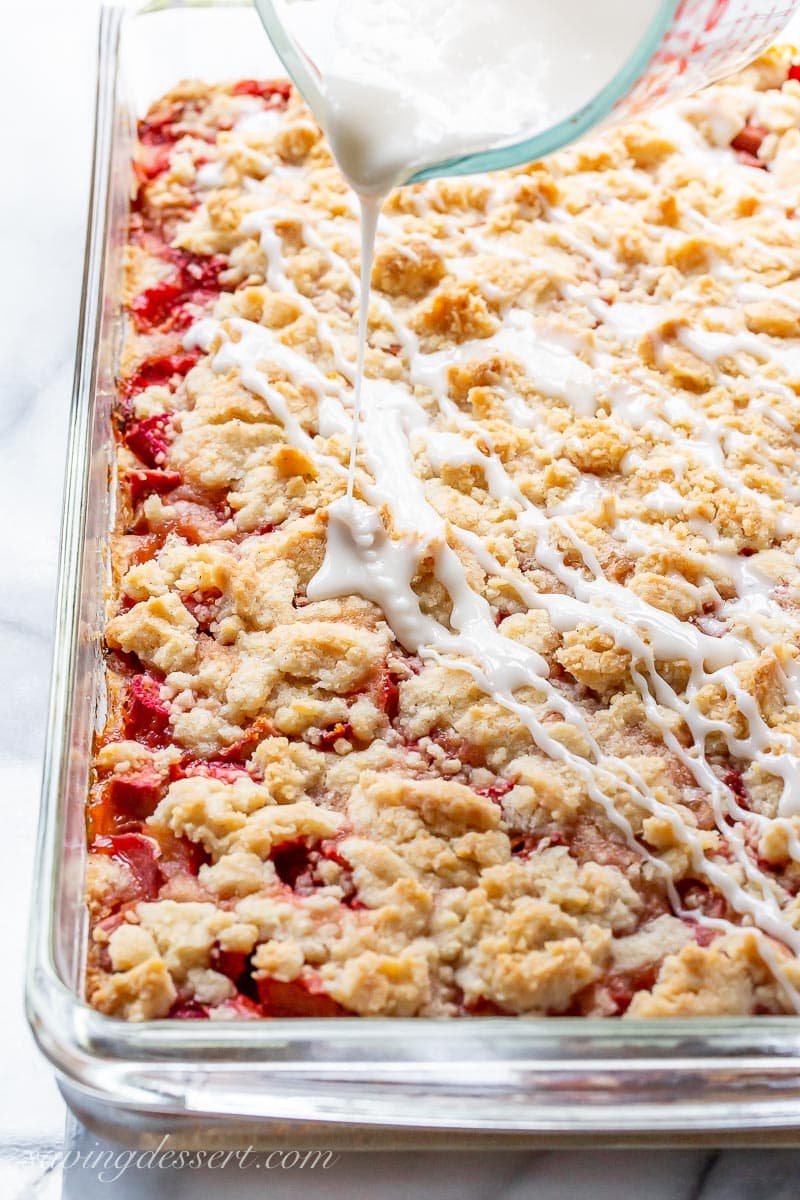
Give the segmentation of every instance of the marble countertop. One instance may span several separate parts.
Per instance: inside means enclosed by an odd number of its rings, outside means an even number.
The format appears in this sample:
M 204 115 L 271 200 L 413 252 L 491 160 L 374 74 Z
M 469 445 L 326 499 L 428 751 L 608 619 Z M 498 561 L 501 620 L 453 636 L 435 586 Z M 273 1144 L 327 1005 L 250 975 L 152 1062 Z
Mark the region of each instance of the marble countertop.
M 67 419 L 79 302 L 92 125 L 97 0 L 71 4 L 44 0 L 35 5 L 18 5 L 7 21 L 4 68 L 0 78 L 5 123 L 0 258 L 10 279 L 0 295 L 0 439 L 3 467 L 0 477 L 0 562 L 0 785 L 4 799 L 6 836 L 0 842 L 0 911 L 4 916 L 4 987 L 0 993 L 0 1036 L 4 1085 L 0 1092 L 0 1195 L 6 1200 L 86 1200 L 109 1193 L 132 1200 L 215 1196 L 223 1187 L 233 1200 L 266 1195 L 282 1200 L 323 1191 L 327 1198 L 389 1200 L 409 1195 L 470 1200 L 492 1195 L 507 1200 L 558 1200 L 585 1192 L 596 1200 L 633 1196 L 643 1200 L 788 1200 L 796 1196 L 800 1151 L 582 1151 L 343 1155 L 325 1174 L 292 1169 L 271 1172 L 269 1179 L 235 1167 L 212 1171 L 134 1168 L 104 1174 L 91 1164 L 93 1155 L 114 1153 L 68 1116 L 47 1064 L 36 1051 L 22 1012 L 22 980 L 49 666 L 53 595 Z

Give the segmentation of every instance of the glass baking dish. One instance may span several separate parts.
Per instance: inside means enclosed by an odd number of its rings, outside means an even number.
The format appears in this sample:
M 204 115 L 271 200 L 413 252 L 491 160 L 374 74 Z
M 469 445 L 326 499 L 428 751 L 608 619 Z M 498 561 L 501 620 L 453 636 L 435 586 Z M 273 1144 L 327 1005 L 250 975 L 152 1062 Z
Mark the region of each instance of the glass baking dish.
M 201 1145 L 475 1146 L 487 1138 L 509 1145 L 579 1141 L 620 1145 L 669 1139 L 697 1143 L 793 1141 L 800 1126 L 800 1020 L 768 1016 L 749 1020 L 617 1021 L 566 1018 L 380 1019 L 278 1019 L 260 1022 L 155 1022 L 136 1026 L 97 1014 L 82 998 L 85 921 L 83 885 L 85 850 L 84 811 L 91 740 L 103 709 L 100 633 L 113 495 L 113 448 L 109 411 L 121 334 L 120 291 L 124 228 L 131 183 L 130 155 L 135 115 L 182 77 L 231 78 L 282 74 L 254 13 L 247 3 L 160 0 L 144 5 L 112 5 L 102 9 L 93 174 L 80 328 L 71 417 L 55 634 L 55 651 L 27 985 L 28 1012 L 38 1043 L 54 1065 L 71 1107 L 96 1131 L 141 1145 L 170 1131 L 178 1144 Z

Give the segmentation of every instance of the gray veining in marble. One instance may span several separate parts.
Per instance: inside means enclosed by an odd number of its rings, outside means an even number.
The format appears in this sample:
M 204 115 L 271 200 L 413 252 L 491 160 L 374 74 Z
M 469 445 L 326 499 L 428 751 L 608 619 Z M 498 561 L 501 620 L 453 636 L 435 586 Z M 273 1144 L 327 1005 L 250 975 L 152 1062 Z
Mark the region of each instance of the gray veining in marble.
M 0 96 L 4 115 L 0 247 L 4 283 L 0 291 L 0 721 L 0 784 L 4 805 L 3 836 L 0 840 L 0 912 L 3 922 L 3 987 L 0 991 L 0 1037 L 3 1086 L 0 1090 L 0 1199 L 13 1200 L 88 1200 L 113 1193 L 117 1200 L 204 1200 L 223 1191 L 232 1200 L 268 1195 L 275 1200 L 322 1194 L 329 1200 L 402 1200 L 409 1196 L 444 1200 L 565 1200 L 584 1195 L 599 1200 L 795 1200 L 800 1194 L 800 1151 L 520 1152 L 469 1154 L 345 1155 L 323 1178 L 294 1171 L 258 1175 L 257 1171 L 128 1171 L 114 1183 L 101 1183 L 89 1168 L 61 1169 L 65 1110 L 48 1069 L 35 1050 L 21 1011 L 21 980 L 26 938 L 23 898 L 29 894 L 49 660 L 52 605 L 66 425 L 78 307 L 91 130 L 97 0 L 42 0 L 35 5 L 18 4 L 5 14 Z M 77 1154 L 108 1150 L 70 1120 L 65 1148 Z

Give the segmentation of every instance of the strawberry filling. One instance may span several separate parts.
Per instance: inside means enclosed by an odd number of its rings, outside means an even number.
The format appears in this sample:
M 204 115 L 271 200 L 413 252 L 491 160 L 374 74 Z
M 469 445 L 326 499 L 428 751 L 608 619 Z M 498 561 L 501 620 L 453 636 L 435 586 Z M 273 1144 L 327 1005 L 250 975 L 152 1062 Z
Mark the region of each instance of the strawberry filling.
M 104 854 L 120 862 L 126 867 L 133 878 L 137 892 L 145 899 L 152 899 L 157 895 L 161 884 L 161 872 L 159 866 L 160 850 L 158 844 L 153 838 L 137 833 L 123 833 L 117 835 L 96 837 L 91 847 L 93 852 Z
M 184 353 L 168 355 L 146 361 L 131 375 L 121 382 L 120 387 L 121 395 L 128 398 L 152 386 L 161 386 L 172 385 L 176 378 L 183 378 L 199 360 L 199 350 Z
M 189 875 L 196 878 L 201 867 L 210 861 L 209 856 L 202 845 L 190 841 L 186 838 L 177 836 L 167 829 L 160 827 L 153 830 L 153 836 L 158 843 L 160 854 L 159 862 L 162 874 L 166 880 L 183 875 Z
M 730 627 L 726 621 L 715 616 L 713 614 L 699 613 L 688 618 L 688 622 L 705 635 L 713 637 L 722 637 L 729 631 Z
M 136 328 L 141 332 L 145 332 L 155 327 L 164 325 L 184 295 L 184 290 L 179 276 L 173 276 L 162 281 L 133 298 L 130 308 Z
M 133 163 L 134 172 L 140 184 L 145 184 L 160 176 L 169 166 L 172 146 L 171 142 L 158 145 L 152 145 L 142 144 L 139 148 L 138 154 Z
M 462 1011 L 470 1016 L 488 1017 L 495 1016 L 504 1016 L 508 1015 L 507 1011 L 502 1008 L 494 1002 L 482 996 L 478 996 L 466 1001 L 461 1004 Z
M 215 298 L 223 288 L 218 277 L 227 266 L 226 260 L 220 256 L 205 258 L 183 251 L 168 248 L 163 256 L 175 266 L 172 274 L 134 297 L 129 307 L 136 328 L 140 333 L 165 326 L 177 330 L 185 328 L 195 318 L 185 304 L 202 305 Z
M 258 978 L 257 984 L 263 1015 L 274 1018 L 285 1017 L 324 1017 L 348 1015 L 347 1010 L 322 990 L 313 990 L 310 983 L 298 980 L 287 982 L 269 978 Z
M 605 981 L 605 989 L 609 998 L 616 1007 L 616 1015 L 622 1015 L 627 1011 L 636 992 L 652 990 L 657 978 L 659 968 L 658 964 L 647 964 L 632 971 L 615 973 L 610 974 Z
M 128 695 L 125 703 L 123 720 L 125 736 L 151 746 L 159 747 L 164 744 L 169 726 L 169 709 L 160 696 L 160 684 L 152 677 L 143 674 L 134 676 L 129 686 Z
M 800 81 L 800 63 L 794 63 L 790 65 L 787 76 L 788 80 Z
M 714 891 L 704 882 L 696 879 L 688 878 L 676 883 L 676 889 L 684 908 L 714 919 L 726 917 L 727 905 L 722 895 Z
M 334 726 L 321 732 L 315 740 L 314 744 L 320 749 L 327 751 L 333 750 L 337 742 L 343 739 L 349 741 L 353 739 L 353 732 L 352 727 L 349 722 L 337 722 Z
M 324 861 L 335 863 L 339 868 L 339 874 L 335 884 L 342 889 L 342 903 L 352 909 L 359 909 L 365 907 L 357 896 L 350 863 L 340 854 L 336 841 L 328 840 L 313 844 L 301 836 L 273 847 L 270 859 L 281 882 L 298 896 L 307 896 L 326 884 L 319 872 L 319 866 Z
M 312 851 L 305 839 L 299 838 L 283 843 L 273 848 L 270 859 L 281 882 L 294 890 L 298 884 L 306 883 L 306 890 L 313 890 L 313 866 Z
M 479 788 L 475 790 L 478 794 L 496 801 L 500 799 L 510 791 L 511 791 L 514 785 L 511 781 L 499 777 L 493 784 L 485 788 Z
M 138 123 L 138 140 L 145 146 L 159 146 L 168 145 L 176 140 L 175 124 L 182 118 L 184 106 L 172 105 L 163 115 L 151 117 Z
M 171 424 L 173 413 L 169 412 L 154 415 L 135 422 L 128 426 L 124 434 L 124 442 L 133 453 L 150 468 L 160 468 L 165 461 L 171 438 Z
M 730 144 L 732 149 L 737 152 L 739 159 L 746 165 L 767 169 L 767 164 L 756 156 L 768 132 L 766 128 L 755 123 L 747 122 L 742 130 L 732 140 Z
M 247 970 L 249 961 L 249 955 L 236 951 L 226 951 L 215 945 L 212 949 L 210 959 L 210 965 L 212 969 L 225 975 L 235 983 L 244 975 Z
M 543 842 L 547 841 L 549 846 L 564 846 L 569 844 L 562 833 L 555 831 L 544 831 L 539 833 L 511 836 L 511 852 L 514 856 L 525 858 L 536 851 Z
M 218 1008 L 232 1014 L 233 1018 L 246 1020 L 261 1019 L 261 1011 L 258 1005 L 252 1000 L 240 993 L 235 996 L 224 1001 Z
M 222 592 L 216 588 L 211 588 L 204 591 L 181 597 L 185 607 L 196 620 L 201 631 L 207 632 L 212 622 L 216 617 L 216 602 L 222 597 Z
M 202 112 L 203 104 L 197 100 L 187 99 L 159 107 L 159 111 L 138 123 L 138 139 L 145 146 L 159 146 L 170 145 L 187 134 L 205 138 L 209 136 L 196 125 Z
M 212 778 L 228 784 L 235 783 L 237 779 L 248 777 L 248 773 L 243 766 L 215 760 L 202 761 L 189 759 L 173 765 L 170 770 L 170 777 L 172 781 L 193 776 L 202 776 Z
M 237 764 L 246 762 L 250 757 L 257 746 L 267 737 L 275 735 L 275 730 L 268 718 L 260 716 L 241 738 L 224 749 L 219 751 L 216 757 L 222 762 L 229 764 Z
M 270 109 L 285 109 L 291 93 L 291 85 L 286 81 L 266 81 L 251 79 L 238 81 L 230 90 L 232 95 L 248 95 L 262 98 L 266 103 L 266 107 Z
M 691 931 L 695 941 L 701 948 L 707 948 L 714 941 L 717 936 L 717 931 L 689 918 L 684 918 L 684 923 Z
M 386 715 L 390 722 L 397 717 L 399 710 L 399 689 L 398 684 L 389 671 L 384 671 L 381 677 L 378 689 L 377 705 Z
M 736 767 L 725 772 L 723 779 L 723 783 L 734 795 L 741 806 L 745 808 L 749 808 L 749 795 L 741 771 Z
M 201 545 L 218 537 L 220 529 L 229 521 L 229 515 L 224 505 L 219 506 L 171 497 L 169 505 L 165 511 L 145 519 L 142 515 L 137 523 L 137 530 L 157 532 L 163 537 L 172 532 L 177 533 L 193 545 Z
M 163 786 L 162 778 L 153 768 L 147 767 L 135 774 L 113 775 L 107 780 L 105 786 L 105 797 L 115 816 L 137 820 L 144 820 L 152 814 L 161 797 Z
M 134 506 L 149 495 L 154 493 L 165 494 L 173 490 L 181 484 L 181 475 L 177 471 L 153 469 L 134 471 L 128 475 L 128 481 L 131 497 L 131 501 Z
M 128 535 L 128 540 L 134 548 L 129 553 L 127 559 L 128 566 L 140 565 L 153 559 L 163 547 L 165 538 L 162 533 L 154 533 L 140 536 Z
M 173 1006 L 168 1015 L 171 1018 L 187 1020 L 205 1019 L 209 1019 L 209 1006 L 192 1000 L 193 1001 L 179 1001 Z

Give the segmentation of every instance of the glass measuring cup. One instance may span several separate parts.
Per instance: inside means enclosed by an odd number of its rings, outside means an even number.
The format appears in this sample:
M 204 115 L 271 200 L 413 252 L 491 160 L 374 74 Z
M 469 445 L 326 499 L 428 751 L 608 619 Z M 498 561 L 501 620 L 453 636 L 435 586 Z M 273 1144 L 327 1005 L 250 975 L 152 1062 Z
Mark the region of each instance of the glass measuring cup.
M 637 45 L 597 93 L 563 117 L 544 128 L 518 130 L 513 135 L 440 161 L 419 165 L 405 182 L 413 182 L 428 178 L 506 168 L 540 158 L 573 141 L 591 129 L 620 122 L 643 113 L 669 99 L 685 95 L 738 70 L 769 45 L 785 27 L 800 0 L 661 0 Z M 304 0 L 253 0 L 275 48 L 303 96 L 323 124 L 326 107 L 324 76 L 295 34 L 292 25 L 292 9 Z

